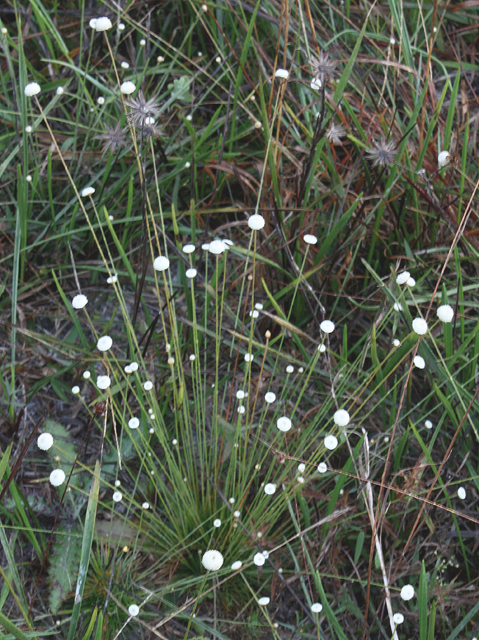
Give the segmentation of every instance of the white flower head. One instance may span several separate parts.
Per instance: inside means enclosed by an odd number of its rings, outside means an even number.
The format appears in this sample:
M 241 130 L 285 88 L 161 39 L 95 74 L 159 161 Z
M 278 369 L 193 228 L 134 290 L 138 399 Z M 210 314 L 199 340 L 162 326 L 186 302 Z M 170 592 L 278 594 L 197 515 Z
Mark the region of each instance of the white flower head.
M 401 344 L 400 340 L 396 338 L 395 338 L 392 343 L 394 347 L 399 347 Z
M 128 62 L 126 61 L 122 61 L 121 63 L 121 67 L 124 69 L 128 69 L 130 66 Z
M 130 429 L 136 429 L 139 427 L 140 423 L 139 419 L 135 417 L 134 417 L 129 420 L 128 425 Z
M 346 410 L 340 409 L 335 412 L 333 417 L 334 421 L 335 424 L 341 427 L 344 427 L 348 425 L 350 421 L 350 417 L 348 412 Z
M 64 88 L 62 86 L 58 86 L 56 90 L 56 94 L 59 95 L 59 96 L 64 94 Z
M 114 276 L 109 276 L 107 279 L 107 283 L 109 284 L 113 284 L 117 282 L 118 280 L 118 278 L 116 274 L 112 275 Z
M 317 468 L 318 472 L 322 474 L 327 472 L 328 469 L 326 464 L 323 462 L 321 462 L 318 466 Z
M 424 369 L 426 365 L 424 358 L 418 355 L 414 357 L 414 366 L 420 369 Z
M 101 376 L 97 376 L 97 385 L 99 389 L 103 390 L 107 389 L 110 385 L 111 384 L 111 380 L 109 376 L 103 375 Z
M 450 162 L 450 154 L 448 151 L 444 150 L 438 154 L 438 169 L 440 170 Z
M 208 246 L 208 251 L 213 254 L 215 255 L 219 255 L 223 253 L 225 251 L 226 247 L 225 243 L 221 240 L 213 240 Z
M 257 231 L 261 229 L 265 226 L 265 220 L 263 216 L 259 214 L 254 214 L 248 218 L 248 225 L 252 230 Z
M 98 340 L 97 344 L 97 348 L 101 351 L 105 352 L 109 350 L 112 346 L 113 342 L 112 338 L 110 336 L 106 335 L 107 336 L 103 336 Z
M 139 612 L 140 611 L 138 606 L 135 604 L 131 604 L 128 608 L 128 612 L 130 616 L 134 617 L 138 616 Z
M 259 552 L 260 553 L 256 553 L 253 559 L 254 564 L 257 566 L 263 566 L 265 563 L 265 558 L 263 554 Z
M 412 327 L 413 331 L 419 335 L 424 335 L 426 334 L 428 330 L 428 326 L 426 321 L 422 318 L 418 317 L 414 319 L 412 323 Z
M 190 268 L 186 270 L 185 274 L 187 278 L 192 279 L 196 277 L 197 273 L 197 269 L 193 268 Z
M 297 468 L 298 473 L 303 474 L 306 468 L 306 465 L 304 463 L 300 463 Z
M 122 500 L 123 496 L 121 492 L 119 491 L 115 491 L 113 494 L 112 498 L 114 502 L 119 502 Z
M 462 485 L 460 488 L 459 486 L 457 493 L 458 497 L 462 500 L 465 500 L 466 498 L 466 491 L 464 487 Z
M 236 393 L 236 398 L 239 399 L 244 399 L 246 395 L 244 391 L 242 390 L 238 390 Z
M 402 312 L 402 307 L 401 303 L 397 302 L 395 302 L 393 306 L 394 311 L 400 312 L 401 310 Z
M 83 197 L 87 197 L 91 195 L 95 192 L 95 189 L 93 187 L 89 186 L 90 187 L 86 187 L 82 190 L 81 195 Z
M 267 606 L 270 602 L 270 598 L 268 597 L 262 597 L 258 599 L 258 602 L 259 606 Z
M 276 398 L 276 397 L 275 393 L 271 392 L 267 392 L 265 395 L 265 401 L 270 404 L 271 403 L 275 402 Z
M 397 284 L 401 285 L 407 283 L 408 279 L 410 278 L 410 274 L 408 271 L 404 271 L 397 275 L 396 280 Z
M 91 18 L 89 22 L 89 26 L 93 29 L 97 28 L 96 27 L 96 23 L 97 19 L 95 18 Z
M 125 30 L 125 24 L 120 22 L 119 24 L 118 22 L 118 30 L 121 31 Z
M 429 429 L 429 430 L 433 428 L 433 422 L 427 419 L 424 424 L 425 428 Z
M 40 86 L 35 82 L 31 82 L 26 85 L 24 90 L 25 96 L 30 97 L 38 94 L 41 90 Z
M 102 31 L 106 31 L 112 28 L 112 24 L 111 20 L 107 17 L 101 17 L 96 19 L 95 26 L 95 30 L 100 32 Z
M 250 353 L 246 353 L 244 357 L 245 362 L 252 362 L 254 358 L 254 355 Z
M 288 365 L 286 368 L 286 372 L 289 374 L 294 372 L 294 367 L 292 365 Z
M 415 593 L 413 586 L 410 584 L 408 584 L 402 587 L 400 595 L 403 600 L 406 601 L 410 600 L 414 597 Z
M 37 445 L 41 450 L 46 451 L 50 449 L 52 447 L 53 443 L 53 437 L 50 433 L 46 432 L 40 435 L 37 440 Z
M 139 366 L 137 362 L 133 362 L 129 365 L 131 373 L 132 372 L 136 372 L 138 370 Z
M 317 244 L 318 240 L 316 236 L 311 234 L 308 234 L 304 235 L 303 239 L 305 242 L 305 243 L 314 245 Z
M 105 98 L 102 96 L 101 96 L 97 98 L 97 102 L 100 106 L 104 104 L 105 102 Z
M 219 519 L 215 519 L 213 522 L 213 526 L 217 528 L 219 528 L 221 525 L 221 520 Z
M 393 621 L 396 625 L 401 624 L 404 622 L 404 618 L 403 614 L 399 613 L 395 613 L 393 616 Z
M 320 91 L 322 84 L 320 79 L 313 78 L 311 82 L 310 83 L 310 87 L 311 89 L 316 91 Z
M 207 550 L 203 555 L 202 559 L 202 563 L 204 567 L 207 571 L 215 571 L 219 570 L 222 566 L 224 561 L 223 555 L 219 551 L 215 550 Z
M 317 349 L 320 353 L 324 353 L 326 350 L 326 346 L 323 344 L 322 344 L 318 346 Z
M 142 508 L 146 510 L 148 510 L 150 508 L 150 504 L 147 502 L 143 502 L 142 504 Z
M 276 70 L 275 75 L 276 78 L 285 79 L 287 79 L 289 75 L 289 72 L 285 69 L 280 68 Z
M 441 306 L 437 309 L 437 316 L 441 322 L 445 323 L 449 323 L 452 322 L 454 315 L 454 311 L 452 307 L 450 305 L 446 304 Z
M 50 483 L 55 487 L 61 486 L 64 483 L 65 479 L 65 472 L 61 469 L 56 469 L 51 472 L 49 479 Z
M 264 492 L 268 495 L 272 495 L 275 493 L 276 489 L 276 485 L 272 483 L 267 483 L 264 488 Z
M 246 410 L 244 406 L 239 406 L 237 410 L 239 414 L 244 414 Z
M 195 245 L 193 244 L 187 244 L 183 246 L 183 252 L 187 254 L 190 254 L 194 252 L 195 250 Z
M 395 38 L 391 37 L 393 38 L 390 38 L 390 43 L 392 46 L 396 44 L 396 42 Z
M 236 561 L 231 565 L 231 569 L 234 571 L 235 571 L 239 570 L 242 566 L 242 562 L 240 561 Z
M 408 287 L 413 288 L 415 286 L 416 282 L 414 278 L 410 277 L 409 279 L 408 277 L 407 283 L 406 283 Z
M 338 439 L 333 435 L 327 435 L 324 439 L 324 444 L 327 449 L 333 451 L 338 445 Z
M 335 326 L 333 322 L 329 320 L 324 320 L 320 325 L 320 329 L 325 333 L 329 334 L 333 332 L 335 330 Z
M 169 259 L 165 256 L 160 256 L 156 258 L 155 259 L 153 265 L 153 266 L 156 271 L 164 271 L 169 268 L 170 263 Z
M 277 421 L 277 427 L 280 431 L 284 432 L 288 432 L 291 428 L 292 427 L 292 423 L 290 419 L 285 416 L 281 416 Z
M 319 613 L 321 612 L 323 608 L 322 604 L 318 603 L 313 603 L 311 606 L 311 611 L 314 613 Z
M 148 391 L 152 390 L 153 386 L 153 383 L 151 381 L 147 381 L 143 384 L 143 388 L 147 391 Z
M 136 89 L 136 87 L 134 83 L 130 81 L 126 81 L 121 84 L 120 90 L 123 95 L 129 95 L 133 93 Z
M 79 386 L 75 385 L 71 390 L 74 395 L 76 395 L 80 393 L 80 389 Z

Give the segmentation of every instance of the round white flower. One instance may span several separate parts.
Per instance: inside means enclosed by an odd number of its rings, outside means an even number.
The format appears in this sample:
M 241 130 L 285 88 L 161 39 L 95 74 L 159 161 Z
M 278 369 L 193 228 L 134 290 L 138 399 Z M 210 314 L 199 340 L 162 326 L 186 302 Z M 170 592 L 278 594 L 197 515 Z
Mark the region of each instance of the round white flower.
M 277 421 L 277 427 L 280 431 L 285 432 L 286 432 L 290 430 L 292 426 L 292 422 L 291 421 L 288 417 L 284 416 L 280 417 Z
M 287 79 L 289 75 L 289 72 L 285 69 L 280 68 L 276 70 L 275 75 L 276 78 Z
M 335 329 L 335 326 L 333 322 L 329 320 L 325 320 L 320 324 L 320 328 L 323 332 L 328 334 L 332 333 Z
M 313 78 L 310 84 L 310 88 L 313 90 L 318 91 L 320 90 L 322 86 L 321 81 L 320 79 Z
M 224 560 L 223 555 L 219 551 L 215 550 L 207 550 L 204 554 L 202 558 L 202 563 L 205 569 L 209 571 L 216 571 L 220 569 L 223 564 Z
M 102 376 L 97 376 L 97 385 L 99 389 L 103 390 L 107 389 L 110 385 L 111 384 L 111 380 L 109 376 L 104 375 Z
M 239 406 L 237 410 L 239 414 L 244 414 L 246 410 L 244 406 Z
M 132 373 L 132 369 L 131 369 L 130 365 L 126 365 L 124 368 L 125 373 L 129 374 Z
M 244 359 L 247 363 L 250 362 L 252 362 L 254 358 L 253 354 L 247 353 L 246 355 L 245 353 Z
M 53 436 L 49 433 L 45 432 L 47 433 L 43 433 L 38 437 L 37 442 L 37 446 L 42 450 L 46 451 L 50 449 L 53 444 Z
M 143 504 L 142 502 L 142 508 L 146 510 L 148 510 L 150 508 L 150 504 L 148 502 L 144 502 Z
M 128 62 L 126 61 L 122 61 L 121 63 L 121 67 L 124 69 L 129 69 L 130 66 Z
M 410 274 L 408 271 L 404 271 L 397 275 L 396 280 L 397 284 L 401 285 L 407 283 L 408 279 L 410 278 Z
M 105 103 L 105 98 L 101 96 L 97 98 L 97 104 L 101 106 L 102 105 Z
M 138 606 L 135 604 L 133 604 L 128 607 L 128 612 L 130 616 L 134 617 L 138 616 L 139 612 L 140 611 Z
M 221 525 L 221 520 L 219 519 L 215 519 L 213 522 L 213 526 L 217 528 L 219 528 Z
M 433 423 L 429 420 L 426 420 L 424 424 L 425 428 L 430 429 L 434 428 L 433 427 Z
M 153 383 L 151 381 L 147 381 L 143 384 L 143 388 L 147 391 L 150 391 L 153 387 Z
M 416 282 L 414 278 L 412 277 L 410 277 L 407 281 L 407 286 L 411 287 L 411 288 L 415 286 Z
M 264 488 L 265 493 L 268 495 L 272 495 L 275 493 L 276 489 L 276 485 L 272 483 L 267 483 Z
M 96 27 L 96 23 L 97 19 L 96 18 L 92 18 L 89 22 L 89 26 L 93 29 L 97 28 Z
M 113 284 L 117 282 L 118 280 L 118 278 L 116 274 L 112 275 L 114 276 L 109 276 L 107 279 L 107 283 L 109 284 Z
M 396 44 L 395 38 L 391 37 L 393 38 L 390 38 L 390 43 L 392 46 Z
M 235 518 L 239 518 L 240 516 L 240 512 L 241 511 L 237 510 L 233 512 L 233 514 Z
M 113 494 L 112 498 L 114 502 L 119 502 L 122 500 L 123 496 L 121 492 L 119 491 L 115 491 Z
M 185 274 L 187 278 L 191 279 L 195 278 L 197 274 L 197 270 L 194 268 L 190 268 L 186 270 L 186 274 Z
M 242 566 L 242 562 L 240 561 L 236 561 L 231 565 L 231 569 L 234 571 L 235 571 L 239 570 Z
M 61 486 L 64 482 L 66 477 L 64 471 L 61 469 L 56 469 L 51 472 L 49 479 L 51 484 L 56 487 Z
M 139 43 L 141 45 L 139 46 L 144 46 L 146 45 L 146 41 L 145 39 L 141 39 Z
M 271 403 L 275 402 L 276 398 L 276 397 L 275 393 L 271 392 L 267 392 L 265 395 L 265 400 L 267 403 Z
M 304 473 L 305 469 L 306 469 L 306 465 L 304 463 L 300 463 L 297 468 L 298 473 Z
M 305 478 L 302 476 L 297 476 L 297 482 L 301 484 L 303 484 L 305 482 Z
M 399 613 L 395 613 L 393 616 L 393 620 L 396 625 L 401 624 L 404 622 L 404 618 L 403 614 Z
M 187 254 L 190 254 L 194 252 L 195 250 L 195 245 L 193 244 L 187 244 L 183 246 L 183 252 Z
M 99 350 L 104 352 L 109 350 L 112 346 L 113 342 L 112 338 L 110 336 L 106 335 L 107 336 L 103 336 L 98 340 L 97 345 L 97 347 Z
M 444 150 L 438 154 L 438 168 L 441 169 L 449 163 L 450 159 L 450 154 L 448 151 Z
M 236 398 L 239 399 L 244 399 L 246 396 L 245 392 L 242 390 L 238 390 L 236 393 Z
M 158 256 L 154 261 L 153 266 L 156 271 L 163 271 L 169 268 L 170 263 L 169 259 L 165 256 Z
M 208 246 L 208 251 L 214 255 L 218 255 L 222 254 L 225 250 L 226 246 L 224 242 L 220 240 L 213 240 Z
M 59 96 L 64 94 L 64 88 L 62 86 L 58 86 L 56 90 L 56 94 L 59 95 Z
M 128 425 L 130 429 L 136 429 L 139 427 L 140 423 L 139 419 L 135 417 L 134 417 L 129 420 Z
M 403 310 L 401 303 L 397 302 L 395 302 L 393 306 L 394 311 L 395 311 L 399 312 Z
M 402 344 L 401 343 L 399 339 L 394 339 L 392 344 L 393 344 L 394 347 L 398 347 Z
M 30 97 L 38 94 L 41 90 L 39 84 L 35 82 L 31 82 L 26 85 L 24 90 L 25 96 Z
M 316 236 L 311 234 L 308 234 L 304 235 L 303 239 L 307 244 L 311 244 L 313 245 L 317 244 L 318 240 Z
M 428 330 L 428 326 L 426 321 L 422 318 L 418 317 L 414 319 L 412 323 L 412 327 L 413 331 L 419 335 L 424 335 L 426 334 Z
M 452 322 L 454 315 L 454 311 L 453 309 L 450 305 L 446 304 L 448 305 L 443 305 L 438 308 L 437 311 L 437 316 L 441 322 L 445 323 L 449 323 Z
M 251 229 L 256 231 L 262 229 L 265 225 L 265 220 L 263 216 L 259 214 L 254 214 L 248 218 L 248 225 Z
M 80 393 L 80 389 L 79 386 L 75 385 L 71 390 L 74 395 L 76 395 Z
M 335 424 L 341 427 L 344 427 L 349 424 L 350 420 L 350 418 L 349 414 L 346 410 L 340 409 L 335 412 L 333 418 Z
M 32 131 L 32 127 L 29 125 L 28 124 L 25 128 L 25 132 L 27 133 L 31 133 Z
M 137 362 L 133 362 L 129 365 L 131 373 L 132 372 L 136 372 L 138 370 L 139 366 Z
M 107 17 L 101 17 L 96 19 L 95 26 L 95 30 L 100 32 L 108 30 L 112 28 L 112 24 L 111 20 Z
M 123 95 L 129 95 L 133 93 L 136 89 L 135 84 L 130 81 L 126 81 L 121 84 L 120 90 Z
M 270 602 L 270 598 L 268 597 L 262 597 L 258 599 L 258 604 L 261 606 L 267 606 Z
M 466 491 L 464 487 L 462 485 L 460 488 L 459 486 L 457 493 L 458 497 L 462 500 L 465 500 L 466 498 Z
M 323 608 L 322 604 L 318 603 L 313 603 L 311 606 L 311 611 L 314 613 L 319 613 L 321 612 Z
M 89 187 L 84 188 L 81 193 L 82 198 L 83 197 L 87 197 L 91 195 L 95 192 L 95 189 L 93 187 L 89 186 Z
M 317 347 L 317 348 L 320 353 L 324 353 L 326 350 L 326 346 L 323 344 L 322 344 Z
M 255 554 L 253 561 L 256 566 L 263 566 L 265 563 L 265 558 L 263 554 L 259 552 L 260 553 Z
M 426 365 L 423 357 L 417 355 L 414 359 L 414 366 L 420 369 L 424 369 Z
M 415 593 L 413 586 L 409 584 L 408 584 L 404 586 L 403 586 L 400 593 L 401 597 L 404 601 L 408 601 L 414 597 Z
M 322 474 L 327 472 L 327 465 L 323 462 L 321 462 L 318 466 L 317 468 L 318 472 Z
M 118 30 L 121 31 L 125 30 L 125 24 L 123 23 L 118 23 Z
M 292 365 L 288 365 L 286 368 L 286 372 L 289 374 L 294 372 L 294 367 Z
M 259 313 L 258 310 L 254 310 L 249 312 L 249 316 L 254 318 L 258 318 L 259 317 Z
M 329 450 L 334 450 L 338 445 L 338 439 L 333 435 L 327 435 L 324 439 L 324 443 L 325 447 Z

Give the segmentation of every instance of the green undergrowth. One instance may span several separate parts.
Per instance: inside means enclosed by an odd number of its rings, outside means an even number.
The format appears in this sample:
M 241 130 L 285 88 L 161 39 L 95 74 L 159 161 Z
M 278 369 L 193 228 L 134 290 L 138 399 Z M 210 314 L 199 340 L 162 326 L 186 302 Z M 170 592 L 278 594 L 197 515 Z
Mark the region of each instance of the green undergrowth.
M 0 310 L 3 320 L 1 482 L 0 622 L 8 638 L 323 638 L 465 639 L 477 636 L 478 543 L 478 147 L 478 59 L 474 8 L 388 2 L 370 6 L 264 2 L 224 3 L 168 2 L 158 7 L 64 5 L 36 1 L 14 5 L 2 18 L 0 173 L 3 195 Z M 206 551 L 221 553 L 222 565 L 210 571 Z M 88 24 L 103 15 L 112 22 L 104 32 Z

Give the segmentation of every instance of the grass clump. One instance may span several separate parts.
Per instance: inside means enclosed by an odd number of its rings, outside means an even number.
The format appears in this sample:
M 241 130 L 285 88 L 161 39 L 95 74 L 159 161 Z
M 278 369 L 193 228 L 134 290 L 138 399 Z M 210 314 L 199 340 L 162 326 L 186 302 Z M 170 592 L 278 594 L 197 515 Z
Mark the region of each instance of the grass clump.
M 392 3 L 365 7 L 244 3 L 237 6 L 179 3 L 156 9 L 98 7 L 93 16 L 85 5 L 60 7 L 36 1 L 30 8 L 15 4 L 1 34 L 4 132 L 0 173 L 4 185 L 3 313 L 5 354 L 2 369 L 4 434 L 0 461 L 2 570 L 0 621 L 9 637 L 107 638 L 127 637 L 240 638 L 465 638 L 477 633 L 478 363 L 477 115 L 475 17 L 468 5 L 457 11 Z M 452 37 L 465 54 L 453 56 Z

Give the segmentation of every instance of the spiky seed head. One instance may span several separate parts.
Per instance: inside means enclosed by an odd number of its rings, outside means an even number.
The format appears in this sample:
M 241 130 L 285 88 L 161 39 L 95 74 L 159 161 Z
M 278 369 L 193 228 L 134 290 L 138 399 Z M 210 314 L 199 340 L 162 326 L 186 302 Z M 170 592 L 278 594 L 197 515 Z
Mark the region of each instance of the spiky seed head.
M 386 167 L 394 164 L 397 152 L 397 148 L 394 141 L 388 141 L 383 137 L 382 140 L 378 142 L 374 142 L 372 148 L 368 149 L 366 154 L 368 158 L 373 161 L 373 166 L 377 166 Z

